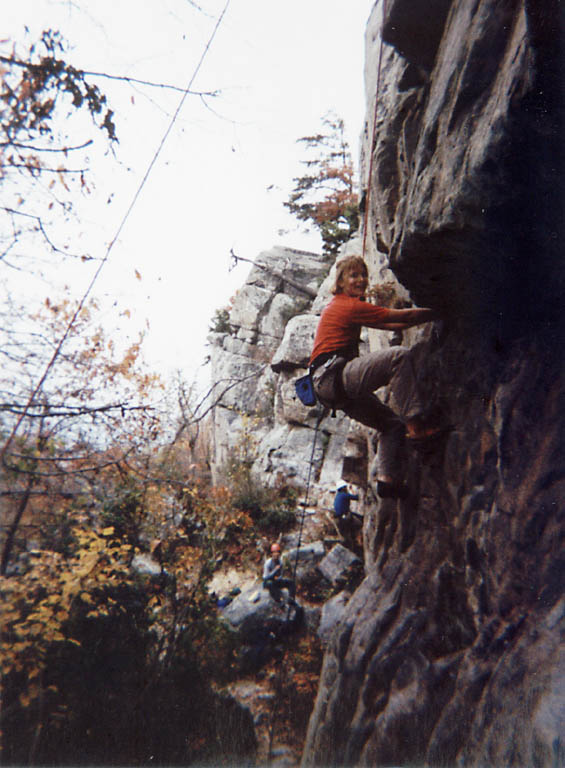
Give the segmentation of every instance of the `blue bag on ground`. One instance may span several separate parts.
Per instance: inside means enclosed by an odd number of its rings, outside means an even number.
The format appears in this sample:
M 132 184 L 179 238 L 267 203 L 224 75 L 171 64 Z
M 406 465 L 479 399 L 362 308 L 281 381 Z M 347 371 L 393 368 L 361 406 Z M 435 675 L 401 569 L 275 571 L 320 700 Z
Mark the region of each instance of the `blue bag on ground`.
M 316 398 L 310 373 L 295 380 L 295 388 L 297 396 L 304 405 L 310 407 L 316 405 Z

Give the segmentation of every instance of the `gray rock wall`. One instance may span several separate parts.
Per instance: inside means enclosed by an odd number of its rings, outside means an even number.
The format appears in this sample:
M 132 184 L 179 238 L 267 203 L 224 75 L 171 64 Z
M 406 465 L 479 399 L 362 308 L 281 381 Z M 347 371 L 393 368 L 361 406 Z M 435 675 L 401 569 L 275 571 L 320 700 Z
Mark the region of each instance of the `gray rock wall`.
M 565 764 L 563 629 L 564 602 L 563 511 L 565 495 L 563 329 L 558 313 L 563 295 L 562 95 L 561 14 L 558 2 L 471 0 L 423 2 L 388 0 L 383 24 L 383 2 L 376 3 L 367 31 L 367 142 L 371 138 L 381 30 L 384 36 L 377 116 L 378 136 L 369 180 L 370 145 L 364 148 L 363 169 L 369 192 L 369 260 L 374 278 L 387 276 L 390 267 L 417 304 L 437 307 L 445 318 L 428 334 L 408 338 L 417 348 L 420 382 L 428 397 L 456 427 L 453 432 L 426 452 L 407 451 L 410 498 L 401 502 L 371 500 L 370 476 L 365 513 L 365 580 L 346 605 L 327 649 L 303 759 L 304 765 L 556 766 Z M 368 440 L 369 465 L 374 440 Z

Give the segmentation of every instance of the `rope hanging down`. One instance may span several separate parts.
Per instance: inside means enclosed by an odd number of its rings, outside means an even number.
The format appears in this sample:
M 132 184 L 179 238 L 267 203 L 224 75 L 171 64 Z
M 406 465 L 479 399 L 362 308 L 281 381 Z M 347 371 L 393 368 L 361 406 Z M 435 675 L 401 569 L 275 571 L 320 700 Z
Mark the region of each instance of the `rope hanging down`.
M 306 513 L 306 509 L 308 505 L 311 477 L 318 432 L 320 424 L 326 413 L 325 408 L 318 418 L 316 424 L 314 434 L 308 472 L 305 497 L 302 508 L 299 531 L 299 536 L 297 545 L 292 578 L 295 583 L 299 556 Z M 287 615 L 287 622 L 290 614 L 290 605 Z
M 364 226 L 362 255 L 365 259 L 368 220 L 370 191 L 374 156 L 376 145 L 376 135 L 377 113 L 379 98 L 383 46 L 382 29 L 386 15 L 387 0 L 383 0 L 383 6 L 376 86 L 375 95 L 375 102 L 370 149 L 370 158 L 368 174 L 367 192 L 365 198 Z M 292 579 L 296 583 L 297 568 L 308 501 L 312 469 L 317 438 L 320 424 L 326 413 L 325 409 L 318 418 L 315 429 L 307 479 L 306 492 L 300 522 L 298 543 L 294 563 Z M 268 758 L 271 758 L 276 716 L 278 710 L 279 696 L 275 695 L 269 728 L 269 737 Z M 286 661 L 286 652 L 282 660 L 278 678 L 280 691 L 280 686 Z M 292 606 L 289 603 L 287 611 L 286 622 L 288 623 Z
M 296 577 L 298 562 L 307 507 L 308 505 L 310 485 L 318 432 L 322 420 L 327 412 L 325 408 L 318 417 L 316 423 L 314 434 L 307 478 L 305 498 L 302 504 L 302 511 L 299 530 L 299 535 L 294 563 L 292 579 L 296 585 Z M 269 727 L 269 737 L 268 758 L 271 758 L 275 724 L 279 701 L 279 696 L 275 696 L 271 713 L 271 717 Z M 280 689 L 286 662 L 286 650 L 285 655 L 282 660 L 279 670 L 277 689 Z M 291 605 L 289 602 L 285 622 L 288 623 L 290 619 Z
M 379 102 L 379 98 L 381 71 L 383 47 L 383 28 L 386 17 L 387 5 L 387 0 L 382 0 L 382 14 L 380 34 L 380 39 L 375 96 L 375 102 L 371 138 L 369 149 L 370 156 L 367 180 L 367 189 L 365 197 L 364 223 L 363 232 L 362 258 L 365 259 L 369 215 L 370 203 L 370 194 L 373 168 L 374 156 L 377 143 L 377 113 Z
M 154 166 L 173 127 L 203 63 L 230 4 L 231 0 L 227 0 L 226 4 L 215 25 L 187 86 L 156 151 L 153 156 L 141 181 L 120 223 L 114 236 L 108 246 L 106 252 L 78 304 L 38 382 L 34 388 L 17 421 L 0 451 L 0 464 L 4 464 L 4 457 L 18 431 L 34 400 L 50 373 L 83 307 L 109 258 L 110 254 L 134 208 Z

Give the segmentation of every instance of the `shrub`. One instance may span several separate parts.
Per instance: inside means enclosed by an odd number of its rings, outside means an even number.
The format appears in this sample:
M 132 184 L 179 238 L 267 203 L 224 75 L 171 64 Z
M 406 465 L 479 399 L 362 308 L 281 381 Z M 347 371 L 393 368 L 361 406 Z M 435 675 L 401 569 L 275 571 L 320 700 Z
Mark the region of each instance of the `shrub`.
M 209 328 L 210 332 L 221 333 L 227 333 L 233 336 L 234 330 L 229 322 L 230 318 L 230 314 L 228 308 L 216 309 Z

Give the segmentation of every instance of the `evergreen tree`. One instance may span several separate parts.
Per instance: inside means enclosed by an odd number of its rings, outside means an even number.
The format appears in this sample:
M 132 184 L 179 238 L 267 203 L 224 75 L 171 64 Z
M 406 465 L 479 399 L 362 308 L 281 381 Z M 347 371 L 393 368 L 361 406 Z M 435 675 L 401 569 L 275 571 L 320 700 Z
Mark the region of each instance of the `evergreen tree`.
M 300 220 L 309 223 L 319 230 L 322 238 L 324 251 L 329 254 L 335 254 L 341 245 L 349 239 L 359 226 L 359 214 L 358 197 L 355 191 L 355 177 L 351 153 L 345 134 L 344 121 L 331 111 L 322 118 L 323 131 L 315 135 L 302 137 L 297 141 L 305 145 L 306 150 L 315 154 L 302 162 L 307 168 L 306 174 L 293 179 L 295 185 L 285 206 Z

